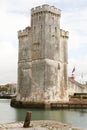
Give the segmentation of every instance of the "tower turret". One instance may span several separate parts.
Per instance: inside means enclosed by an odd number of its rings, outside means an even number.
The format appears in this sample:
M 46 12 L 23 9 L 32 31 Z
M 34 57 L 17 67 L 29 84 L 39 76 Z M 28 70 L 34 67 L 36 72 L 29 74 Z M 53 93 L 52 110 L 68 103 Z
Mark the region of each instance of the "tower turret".
M 58 60 L 59 56 L 58 51 L 59 53 L 59 45 L 60 47 L 59 43 L 60 29 L 60 21 L 61 11 L 53 6 L 45 5 L 41 5 L 43 6 L 39 6 L 35 8 L 31 9 L 31 23 L 32 31 L 33 37 L 32 35 L 33 51 L 34 49 L 33 54 L 33 59 L 43 58 L 54 59 Z M 54 47 L 54 51 L 53 49 Z

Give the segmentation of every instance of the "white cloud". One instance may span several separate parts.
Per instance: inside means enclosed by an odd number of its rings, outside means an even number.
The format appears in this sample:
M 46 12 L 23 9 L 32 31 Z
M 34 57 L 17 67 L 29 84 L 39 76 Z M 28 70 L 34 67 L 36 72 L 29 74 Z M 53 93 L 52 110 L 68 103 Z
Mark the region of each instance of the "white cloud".
M 86 63 L 87 59 L 87 55 L 83 56 L 85 57 L 81 57 L 77 59 L 78 58 L 75 58 L 69 59 L 69 63 L 68 68 L 69 66 L 69 73 L 68 71 L 69 76 L 71 76 L 73 68 L 75 67 L 75 71 L 74 76 L 75 74 L 75 79 L 81 82 L 81 81 L 85 82 L 83 81 L 87 81 L 87 61 Z M 82 78 L 83 78 L 83 79 L 82 80 Z
M 2 83 L 3 84 L 9 82 L 7 83 L 12 82 L 16 82 L 17 76 L 16 77 L 17 73 L 17 58 L 18 60 L 17 55 L 17 49 L 13 48 L 15 47 L 11 45 L 13 44 L 9 42 L 2 42 L 4 41 L 0 42 L 0 83 Z
M 53 0 L 55 1 L 47 0 L 31 0 L 33 1 L 29 0 L 24 1 L 26 0 L 8 0 L 4 1 L 6 0 L 1 0 L 0 3 L 0 9 L 7 11 L 8 10 L 20 10 L 18 11 L 26 10 L 30 9 L 36 6 L 38 6 L 44 4 L 50 4 L 48 3 L 53 4 L 60 1 L 61 0 Z
M 17 57 L 18 53 L 18 44 L 17 35 L 17 31 L 26 27 L 27 26 L 29 26 L 29 22 L 30 18 L 25 15 L 18 13 L 18 14 L 6 11 L 7 10 L 3 10 L 1 11 L 0 12 L 0 19 L 1 17 L 0 22 L 0 62 L 1 60 L 0 65 L 0 84 L 3 84 L 11 82 L 17 82 L 17 65 L 18 55 Z
M 74 66 L 75 66 L 76 70 L 75 72 L 75 76 L 76 80 L 80 81 L 82 80 L 81 78 L 82 73 L 84 77 L 83 81 L 84 80 L 85 82 L 87 79 L 87 61 L 86 63 L 87 59 L 86 51 L 87 45 L 87 28 L 86 30 L 87 24 L 87 14 L 86 16 L 87 12 L 87 8 L 81 8 L 83 9 L 77 8 L 73 10 L 71 10 L 68 12 L 63 12 L 62 19 L 61 24 L 62 22 L 62 27 L 69 31 L 70 34 L 69 35 L 68 46 L 69 50 L 67 51 L 69 51 L 68 55 L 69 53 L 69 58 L 68 62 L 69 62 L 68 68 L 69 72 L 69 76 L 71 76 L 71 73 Z
M 87 29 L 86 31 L 87 23 L 87 18 L 86 13 L 87 15 L 87 9 L 81 9 L 83 10 L 79 9 L 74 9 L 76 10 L 73 10 L 69 12 L 62 12 L 63 14 L 62 13 L 61 24 L 62 28 L 64 28 L 69 31 L 70 34 L 69 39 L 69 50 L 75 49 L 75 50 L 81 47 L 83 43 L 84 44 L 87 40 Z
M 19 14 L 15 14 L 2 12 L 0 14 L 1 19 L 0 22 L 0 35 L 3 37 L 0 37 L 0 40 L 2 38 L 3 40 L 4 36 L 7 40 L 9 37 L 10 41 L 11 39 L 15 39 L 13 38 L 17 35 L 17 31 L 22 28 L 26 28 L 24 27 L 28 26 L 29 21 L 28 23 L 29 19 L 29 18 L 24 15 Z

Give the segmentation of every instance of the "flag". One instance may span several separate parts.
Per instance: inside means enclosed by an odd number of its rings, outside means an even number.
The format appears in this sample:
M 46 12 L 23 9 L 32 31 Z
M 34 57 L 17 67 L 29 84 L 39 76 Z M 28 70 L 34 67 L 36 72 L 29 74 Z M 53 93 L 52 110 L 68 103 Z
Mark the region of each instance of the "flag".
M 72 74 L 75 70 L 75 66 L 72 71 Z

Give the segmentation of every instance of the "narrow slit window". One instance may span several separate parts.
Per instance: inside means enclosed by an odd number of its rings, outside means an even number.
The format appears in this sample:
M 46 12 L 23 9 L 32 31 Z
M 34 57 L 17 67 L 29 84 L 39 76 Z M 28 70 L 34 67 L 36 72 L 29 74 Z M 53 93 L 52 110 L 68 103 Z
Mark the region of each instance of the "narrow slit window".
M 51 32 L 51 25 L 49 25 L 49 32 Z
M 55 33 L 57 33 L 57 27 L 55 27 Z

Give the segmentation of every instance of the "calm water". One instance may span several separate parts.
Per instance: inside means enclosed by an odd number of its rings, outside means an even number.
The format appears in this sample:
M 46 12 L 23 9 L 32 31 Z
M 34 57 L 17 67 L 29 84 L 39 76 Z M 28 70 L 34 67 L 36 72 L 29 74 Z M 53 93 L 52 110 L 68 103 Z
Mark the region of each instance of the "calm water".
M 14 122 L 17 121 L 23 121 L 25 117 L 27 111 L 32 111 L 32 120 L 53 120 L 69 124 L 76 127 L 85 128 L 85 130 L 87 129 L 87 109 L 81 110 L 44 110 L 40 109 L 42 110 L 34 109 L 20 109 L 14 108 L 10 106 L 10 100 L 8 99 L 0 99 L 0 123 Z

